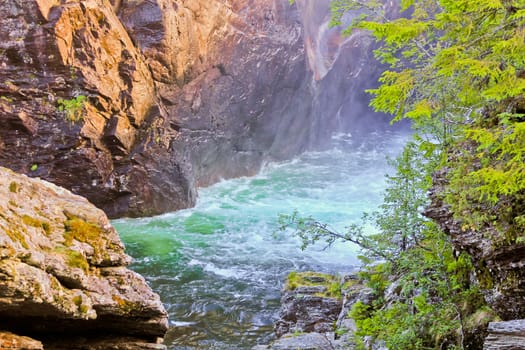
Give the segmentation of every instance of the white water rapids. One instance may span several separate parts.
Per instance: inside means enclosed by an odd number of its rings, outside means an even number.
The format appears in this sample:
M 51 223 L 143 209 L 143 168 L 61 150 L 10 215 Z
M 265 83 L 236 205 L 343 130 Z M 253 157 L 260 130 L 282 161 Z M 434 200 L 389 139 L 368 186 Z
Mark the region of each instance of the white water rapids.
M 384 174 L 390 171 L 386 159 L 398 154 L 407 138 L 404 133 L 386 132 L 371 135 L 358 141 L 347 135 L 336 135 L 333 140 L 333 146 L 329 151 L 307 153 L 291 161 L 267 165 L 258 176 L 224 181 L 210 187 L 201 189 L 196 207 L 152 218 L 115 220 L 114 224 L 126 244 L 128 253 L 136 259 L 132 268 L 142 274 L 161 297 L 170 315 L 171 328 L 165 340 L 171 349 L 249 349 L 258 343 L 265 343 L 272 339 L 272 326 L 278 314 L 280 291 L 286 275 L 292 270 L 314 270 L 338 273 L 352 270 L 357 263 L 355 246 L 339 243 L 326 251 L 321 244 L 301 252 L 298 240 L 289 233 L 276 233 L 278 214 L 290 214 L 296 209 L 303 215 L 310 215 L 342 232 L 349 224 L 358 223 L 363 211 L 373 211 L 380 203 L 385 184 Z

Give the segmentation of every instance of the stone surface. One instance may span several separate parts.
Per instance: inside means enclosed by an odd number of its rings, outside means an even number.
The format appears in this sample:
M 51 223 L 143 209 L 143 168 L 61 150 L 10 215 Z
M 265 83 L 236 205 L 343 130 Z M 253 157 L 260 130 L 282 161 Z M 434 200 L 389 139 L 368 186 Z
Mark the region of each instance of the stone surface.
M 319 333 L 306 333 L 304 334 L 299 334 L 295 335 L 291 334 L 288 334 L 282 337 L 273 343 L 268 349 L 275 350 L 295 350 L 299 349 L 304 350 L 332 350 L 333 348 L 331 343 L 327 336 Z
M 173 161 L 169 147 L 170 140 L 176 137 L 176 132 L 172 129 L 159 102 L 150 68 L 140 49 L 136 47 L 108 0 L 79 0 L 73 1 L 31 0 L 27 1 L 7 0 L 0 3 L 0 15 L 3 19 L 0 31 L 0 118 L 4 127 L 0 130 L 0 164 L 22 173 L 43 178 L 85 196 L 112 216 L 125 215 L 145 215 L 186 207 L 194 203 L 195 194 L 182 166 L 168 167 Z M 138 186 L 128 185 L 136 180 Z
M 276 322 L 275 331 L 278 336 L 282 336 L 287 333 L 300 332 L 313 332 L 322 333 L 335 331 L 334 324 L 341 310 L 342 303 L 341 299 L 318 296 L 318 293 L 325 292 L 322 286 L 316 287 L 299 287 L 292 291 L 285 291 L 281 301 L 281 307 L 278 321 Z
M 521 350 L 525 349 L 525 320 L 521 319 L 519 320 L 514 320 L 502 322 L 490 322 L 488 328 L 488 334 L 483 347 L 484 350 Z
M 367 107 L 369 99 L 361 90 L 372 86 L 379 73 L 379 65 L 371 65 L 372 40 L 360 33 L 343 40 L 338 29 L 327 29 L 328 0 L 299 0 L 292 7 L 287 0 L 191 0 L 70 0 L 5 0 L 0 3 L 0 113 L 0 164 L 18 172 L 45 179 L 86 197 L 112 217 L 151 215 L 193 206 L 197 187 L 211 184 L 221 179 L 257 173 L 263 161 L 288 158 L 305 150 L 326 145 L 333 131 L 372 130 L 387 119 L 382 115 L 374 123 Z
M 374 57 L 373 51 L 377 46 L 373 39 L 364 31 L 355 30 L 348 36 L 342 36 L 341 27 L 330 27 L 329 0 L 296 0 L 305 32 L 305 48 L 308 66 L 313 78 L 312 85 L 312 97 L 310 111 L 311 115 L 318 115 L 322 118 L 313 121 L 316 134 L 312 139 L 316 147 L 323 147 L 323 142 L 331 137 L 334 132 L 350 133 L 357 143 L 362 138 L 370 137 L 370 134 L 385 127 L 390 117 L 383 114 L 373 112 L 369 106 L 371 96 L 364 91 L 378 86 L 377 80 L 385 67 L 378 63 Z M 398 16 L 399 0 L 385 1 L 385 12 L 387 19 Z M 343 17 L 343 27 L 351 23 L 351 19 L 356 17 L 361 11 L 351 11 Z M 406 127 L 400 123 L 396 127 Z
M 0 331 L 0 349 L 4 350 L 8 350 L 12 349 L 17 350 L 44 350 L 43 346 L 41 342 L 31 338 L 24 336 L 19 336 L 9 332 L 4 332 Z
M 503 218 L 499 218 L 498 225 L 486 224 L 482 227 L 475 229 L 466 227 L 456 220 L 450 209 L 443 201 L 442 196 L 447 191 L 446 168 L 434 174 L 433 187 L 430 193 L 431 205 L 425 210 L 425 215 L 435 220 L 446 233 L 450 235 L 452 242 L 457 250 L 465 252 L 471 256 L 479 283 L 487 303 L 503 320 L 519 319 L 525 316 L 525 255 L 525 244 L 510 243 L 506 235 L 510 224 Z M 497 206 L 513 208 L 512 199 L 502 199 Z M 483 209 L 489 217 L 496 214 L 495 208 L 488 207 Z
M 45 342 L 46 338 L 56 336 L 64 337 L 100 334 L 117 334 L 134 336 L 150 342 L 164 335 L 167 329 L 167 315 L 157 294 L 152 291 L 141 276 L 126 268 L 131 259 L 124 252 L 124 247 L 106 215 L 83 198 L 47 182 L 17 174 L 5 168 L 0 168 L 0 329 L 32 336 Z
M 116 350 L 167 350 L 166 346 L 160 343 L 148 343 L 139 338 L 113 336 L 111 337 L 100 337 L 94 338 L 78 337 L 64 341 L 64 339 L 54 340 L 53 339 L 46 341 L 45 350 L 61 350 L 65 349 L 78 350 L 109 350 L 107 349 Z
M 297 274 L 287 282 L 287 288 L 293 286 L 293 290 L 285 290 L 282 297 L 280 317 L 275 326 L 275 331 L 278 339 L 270 345 L 259 345 L 253 350 L 272 349 L 332 349 L 350 350 L 355 348 L 354 335 L 356 328 L 355 321 L 348 316 L 348 312 L 356 302 L 370 303 L 373 299 L 370 289 L 364 287 L 355 275 L 345 275 L 340 281 L 341 291 L 341 297 L 335 298 L 327 296 L 327 284 L 331 285 L 337 277 L 318 273 L 307 272 Z M 372 346 L 379 346 L 375 342 Z

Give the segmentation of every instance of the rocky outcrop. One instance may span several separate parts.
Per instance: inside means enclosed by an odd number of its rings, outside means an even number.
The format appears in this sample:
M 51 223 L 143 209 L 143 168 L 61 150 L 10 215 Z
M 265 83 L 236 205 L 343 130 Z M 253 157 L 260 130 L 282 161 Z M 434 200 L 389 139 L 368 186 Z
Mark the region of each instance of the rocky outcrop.
M 169 142 L 177 136 L 158 101 L 155 84 L 150 69 L 141 52 L 134 44 L 108 0 L 85 0 L 79 1 L 39 0 L 23 1 L 7 0 L 0 3 L 0 14 L 3 19 L 0 31 L 0 115 L 3 127 L 0 131 L 0 164 L 31 176 L 38 176 L 85 196 L 112 216 L 148 214 L 185 207 L 193 203 L 195 196 L 192 185 L 183 168 L 169 150 Z
M 89 342 L 81 346 L 88 349 L 90 342 L 97 342 L 97 337 L 110 336 L 115 343 L 153 343 L 167 331 L 167 315 L 158 296 L 151 290 L 142 277 L 126 268 L 130 261 L 118 236 L 103 212 L 92 205 L 85 199 L 66 190 L 41 180 L 29 178 L 0 167 L 0 329 L 41 340 L 47 348 L 77 348 L 72 346 L 64 347 L 64 342 L 70 339 L 72 344 L 82 345 L 76 338 L 88 338 Z M 118 341 L 119 337 L 129 337 L 135 341 Z M 58 347 L 55 337 L 61 340 Z M 122 350 L 126 347 L 114 347 Z
M 353 275 L 347 275 L 342 278 L 325 274 L 313 272 L 296 273 L 292 272 L 289 277 L 281 301 L 281 308 L 279 318 L 275 325 L 275 332 L 278 339 L 269 345 L 258 345 L 252 350 L 261 350 L 265 349 L 278 350 L 313 349 L 355 349 L 354 334 L 356 327 L 355 322 L 348 315 L 350 309 L 358 301 L 368 304 L 374 300 L 371 291 L 367 288 Z
M 305 350 L 333 350 L 334 348 L 329 338 L 325 335 L 318 333 L 305 333 L 303 334 L 288 334 L 275 341 L 271 346 L 256 346 L 251 350 L 262 350 L 266 349 L 277 350 L 294 350 L 298 349 Z
M 34 0 L 21 4 L 14 0 L 0 4 L 0 14 L 6 19 L 0 31 L 0 116 L 7 126 L 0 131 L 0 164 L 31 176 L 39 176 L 84 196 L 103 209 L 112 217 L 149 215 L 194 205 L 197 185 L 206 185 L 227 177 L 254 174 L 267 156 L 285 157 L 303 150 L 308 143 L 309 121 L 300 102 L 309 100 L 301 27 L 286 0 L 266 0 L 254 4 L 241 1 L 176 1 L 172 0 L 136 1 L 78 0 L 74 1 Z
M 515 320 L 503 322 L 490 322 L 488 328 L 488 334 L 483 347 L 484 350 L 521 350 L 525 349 L 525 320 L 521 319 L 522 320 Z
M 183 150 L 191 166 L 191 175 L 197 186 L 206 186 L 223 178 L 256 174 L 264 160 L 286 158 L 305 150 L 310 142 L 312 117 L 305 112 L 310 95 L 304 53 L 302 29 L 295 10 L 285 0 L 266 0 L 254 2 L 232 0 L 227 3 L 218 1 L 184 2 L 177 7 L 174 16 L 179 18 L 174 32 L 186 33 L 187 28 L 196 27 L 188 34 L 181 34 L 179 46 L 162 56 L 162 61 L 179 62 L 170 72 L 171 81 L 167 77 L 159 87 L 159 92 L 169 114 L 176 117 L 176 124 L 181 137 L 173 141 L 174 149 Z M 152 47 L 150 39 L 141 36 L 136 39 L 141 47 Z M 185 66 L 184 75 L 180 74 L 180 65 Z M 166 9 L 162 7 L 162 13 L 166 17 Z M 150 56 L 150 60 L 161 58 Z
M 197 186 L 205 186 L 224 178 L 254 174 L 265 160 L 282 159 L 323 144 L 334 130 L 357 130 L 369 100 L 361 91 L 378 78 L 379 69 L 364 67 L 370 62 L 372 46 L 369 39 L 361 33 L 344 40 L 337 29 L 327 29 L 328 0 L 302 0 L 291 6 L 287 0 L 242 1 L 164 0 L 31 0 L 25 1 L 7 0 L 0 3 L 0 112 L 0 164 L 30 176 L 38 176 L 86 197 L 112 217 L 150 215 L 192 206 L 195 202 Z M 302 26 L 315 16 L 322 18 L 307 25 L 307 36 Z M 377 126 L 368 119 L 365 130 Z
M 457 250 L 467 252 L 471 257 L 476 271 L 476 276 L 488 305 L 504 320 L 518 319 L 525 316 L 525 255 L 525 244 L 517 242 L 511 228 L 511 223 L 498 213 L 499 208 L 513 208 L 514 204 L 519 206 L 519 201 L 513 204 L 511 198 L 503 199 L 494 207 L 485 206 L 481 209 L 487 217 L 498 217 L 499 222 L 487 223 L 480 227 L 474 228 L 464 225 L 455 218 L 453 213 L 443 200 L 443 196 L 447 189 L 447 169 L 445 168 L 435 174 L 433 180 L 433 187 L 430 193 L 431 205 L 425 210 L 425 215 L 435 220 L 446 233 L 450 235 L 452 242 Z M 472 206 L 479 205 L 473 202 Z
M 339 298 L 333 298 L 325 296 L 326 288 L 321 285 L 316 286 L 302 286 L 298 287 L 292 291 L 286 291 L 281 299 L 281 308 L 278 322 L 276 323 L 275 330 L 277 336 L 282 336 L 287 333 L 300 332 L 313 332 L 320 333 L 333 332 L 335 323 L 342 307 L 342 300 Z

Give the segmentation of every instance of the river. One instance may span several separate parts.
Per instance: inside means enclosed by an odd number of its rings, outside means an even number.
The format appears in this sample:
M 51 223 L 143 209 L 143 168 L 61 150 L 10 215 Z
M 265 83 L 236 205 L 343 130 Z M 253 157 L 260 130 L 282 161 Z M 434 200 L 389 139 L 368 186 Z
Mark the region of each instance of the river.
M 256 177 L 227 180 L 200 190 L 197 205 L 193 208 L 150 218 L 114 220 L 114 224 L 126 245 L 127 251 L 135 260 L 131 268 L 143 275 L 162 299 L 169 313 L 171 328 L 165 339 L 170 349 L 248 349 L 259 343 L 265 343 L 273 339 L 272 326 L 278 315 L 280 292 L 286 275 L 292 270 L 315 270 L 340 274 L 352 270 L 358 264 L 355 247 L 347 243 L 338 243 L 324 251 L 322 244 L 301 251 L 299 241 L 288 232 L 277 232 L 279 214 L 291 214 L 296 208 L 302 215 L 310 215 L 340 231 L 350 224 L 358 222 L 363 212 L 373 210 L 381 203 L 381 194 L 385 187 L 384 174 L 391 171 L 385 158 L 397 155 L 407 139 L 406 133 L 382 132 L 357 140 L 346 134 L 334 135 L 332 147 L 327 151 L 306 153 L 290 161 L 267 164 Z

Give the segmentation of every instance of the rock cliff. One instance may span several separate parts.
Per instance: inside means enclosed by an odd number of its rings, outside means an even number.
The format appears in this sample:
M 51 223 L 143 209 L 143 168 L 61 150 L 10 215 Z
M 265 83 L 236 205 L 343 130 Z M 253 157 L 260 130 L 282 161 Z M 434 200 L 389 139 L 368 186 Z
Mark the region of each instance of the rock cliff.
M 46 349 L 74 348 L 79 347 L 91 349 L 90 343 L 100 341 L 99 337 L 110 337 L 118 344 L 153 343 L 167 331 L 167 315 L 158 296 L 151 290 L 142 277 L 126 268 L 130 261 L 117 234 L 102 211 L 96 208 L 85 199 L 57 186 L 38 179 L 32 179 L 0 167 L 0 329 L 42 340 Z M 21 340 L 1 334 L 0 341 L 7 343 Z M 88 337 L 88 342 L 77 339 Z M 63 346 L 70 339 L 71 345 Z M 158 349 L 162 345 L 152 344 Z M 126 337 L 125 342 L 118 337 Z
M 364 70 L 364 64 L 370 61 L 371 49 L 369 40 L 360 34 L 344 41 L 336 29 L 327 29 L 328 1 L 301 0 L 292 6 L 285 0 L 244 1 L 240 0 L 138 0 L 8 0 L 0 2 L 0 117 L 3 126 L 0 130 L 0 164 L 22 173 L 43 178 L 86 197 L 112 217 L 151 215 L 194 205 L 197 186 L 205 186 L 224 178 L 254 174 L 265 160 L 286 158 L 312 147 L 320 147 L 334 130 L 355 130 L 368 102 L 360 91 L 378 76 L 377 65 Z
M 275 332 L 278 339 L 268 345 L 256 345 L 253 350 L 269 349 L 274 350 L 292 350 L 296 349 L 313 350 L 346 350 L 356 348 L 354 333 L 356 329 L 355 321 L 349 316 L 349 311 L 357 301 L 368 304 L 373 301 L 372 291 L 364 286 L 355 275 L 347 275 L 343 278 L 316 272 L 292 272 L 289 276 L 281 300 L 281 307 L 278 321 L 275 324 Z M 374 343 L 374 349 L 385 350 L 378 343 Z
M 171 128 L 159 103 L 154 80 L 143 55 L 134 44 L 110 3 L 106 0 L 66 1 L 42 0 L 22 1 L 8 0 L 0 3 L 0 14 L 3 18 L 0 33 L 0 116 L 4 126 L 0 132 L 0 164 L 31 176 L 38 176 L 83 195 L 114 216 L 120 214 L 139 215 L 188 206 L 194 198 L 191 185 L 170 156 L 168 141 L 176 136 L 176 132 Z
M 450 235 L 452 243 L 457 250 L 467 252 L 471 257 L 474 265 L 477 278 L 483 291 L 486 302 L 503 320 L 510 320 L 525 317 L 525 271 L 523 267 L 525 263 L 525 244 L 516 241 L 511 222 L 505 217 L 500 214 L 500 209 L 519 207 L 521 201 L 516 201 L 512 198 L 502 198 L 498 205 L 493 207 L 483 207 L 483 211 L 490 217 L 497 217 L 498 221 L 487 223 L 477 228 L 471 228 L 467 225 L 464 225 L 454 217 L 454 214 L 444 202 L 443 197 L 447 190 L 447 169 L 445 168 L 435 174 L 433 180 L 433 187 L 430 194 L 431 204 L 426 210 L 425 215 L 435 220 L 446 233 Z M 473 200 L 472 204 L 473 208 L 477 205 Z

